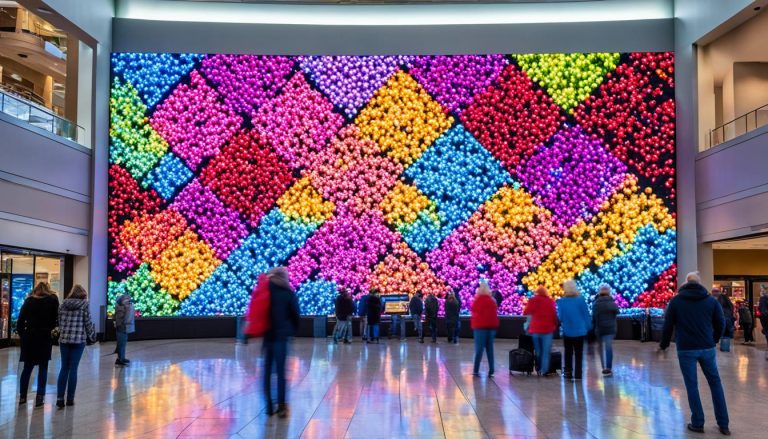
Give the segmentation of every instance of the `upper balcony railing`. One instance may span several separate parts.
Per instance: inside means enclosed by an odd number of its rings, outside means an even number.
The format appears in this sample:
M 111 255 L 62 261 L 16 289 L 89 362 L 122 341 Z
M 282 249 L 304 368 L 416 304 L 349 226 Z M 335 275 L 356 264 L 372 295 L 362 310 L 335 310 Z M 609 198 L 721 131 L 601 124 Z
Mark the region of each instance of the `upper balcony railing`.
M 50 132 L 57 136 L 68 139 L 81 145 L 86 145 L 85 140 L 85 132 L 84 128 L 57 115 L 46 108 L 33 103 L 19 97 L 4 89 L 0 89 L 0 112 L 4 113 L 29 124 Z
M 763 126 L 768 125 L 768 103 L 733 120 L 715 128 L 709 132 L 706 141 L 706 150 L 747 133 Z

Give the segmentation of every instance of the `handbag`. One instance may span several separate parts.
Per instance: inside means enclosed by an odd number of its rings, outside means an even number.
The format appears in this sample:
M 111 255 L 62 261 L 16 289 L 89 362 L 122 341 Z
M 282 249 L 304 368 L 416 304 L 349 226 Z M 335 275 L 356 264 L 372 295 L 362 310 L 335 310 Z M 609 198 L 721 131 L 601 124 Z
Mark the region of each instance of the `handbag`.
M 58 345 L 60 335 L 60 331 L 59 326 L 55 327 L 51 330 L 50 335 L 52 341 L 54 345 Z
M 86 345 L 89 346 L 93 345 L 97 342 L 95 328 L 95 326 L 92 321 L 89 328 L 89 330 L 86 330 Z

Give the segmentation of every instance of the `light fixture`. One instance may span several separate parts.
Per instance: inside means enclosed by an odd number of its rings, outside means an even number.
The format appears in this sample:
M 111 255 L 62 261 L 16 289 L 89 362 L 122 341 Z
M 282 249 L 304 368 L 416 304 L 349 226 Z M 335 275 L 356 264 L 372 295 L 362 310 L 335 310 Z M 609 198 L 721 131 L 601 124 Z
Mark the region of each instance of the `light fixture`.
M 20 54 L 17 54 L 20 58 L 24 59 L 28 58 L 28 55 L 27 54 L 19 53 Z

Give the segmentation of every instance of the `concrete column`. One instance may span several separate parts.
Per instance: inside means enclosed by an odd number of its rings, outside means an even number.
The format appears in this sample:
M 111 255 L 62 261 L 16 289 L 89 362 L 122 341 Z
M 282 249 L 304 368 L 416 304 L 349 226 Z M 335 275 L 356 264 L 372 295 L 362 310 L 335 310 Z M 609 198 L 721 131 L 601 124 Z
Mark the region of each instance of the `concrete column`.
M 713 251 L 711 243 L 702 243 L 698 245 L 697 253 L 698 261 L 698 267 L 702 281 L 702 285 L 709 289 L 711 288 L 714 282 L 714 274 Z
M 52 109 L 53 78 L 47 75 L 44 79 L 44 83 L 42 92 L 42 96 L 44 104 L 47 108 Z
M 79 41 L 69 36 L 68 35 L 65 87 L 65 96 L 64 117 L 68 120 L 77 123 L 78 103 L 79 49 Z

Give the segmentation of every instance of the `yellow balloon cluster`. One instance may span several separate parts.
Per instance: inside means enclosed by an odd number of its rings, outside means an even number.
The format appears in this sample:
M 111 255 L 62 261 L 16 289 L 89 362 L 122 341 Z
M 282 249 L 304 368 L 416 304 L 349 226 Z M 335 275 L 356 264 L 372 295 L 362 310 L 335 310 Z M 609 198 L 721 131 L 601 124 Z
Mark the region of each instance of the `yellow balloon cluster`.
M 201 241 L 193 231 L 187 230 L 184 234 L 166 248 L 157 259 L 150 261 L 153 278 L 172 295 L 181 300 L 185 298 L 203 282 L 222 263 L 215 256 L 213 251 L 205 242 Z
M 535 215 L 541 213 L 545 214 L 549 213 L 547 210 L 535 204 L 531 196 L 523 190 L 514 188 L 507 186 L 503 186 L 484 206 L 484 213 L 483 217 L 499 228 L 513 228 L 523 226 L 533 221 Z
M 423 210 L 428 208 L 435 209 L 435 205 L 417 188 L 402 181 L 398 181 L 395 186 L 387 195 L 380 205 L 380 207 L 387 221 L 396 227 L 416 221 L 418 214 Z
M 309 177 L 304 177 L 299 180 L 287 191 L 278 199 L 277 204 L 281 211 L 288 219 L 316 223 L 324 222 L 332 216 L 335 206 L 331 201 L 324 200 L 322 196 L 312 185 Z
M 389 79 L 386 85 L 377 91 L 375 95 L 357 117 L 355 122 L 364 136 L 377 142 L 382 150 L 405 166 L 409 165 L 419 158 L 424 151 L 445 131 L 452 125 L 453 118 L 445 114 L 441 106 L 431 98 L 427 92 L 409 75 L 403 72 L 398 72 Z
M 562 282 L 573 277 L 585 269 L 593 262 L 598 266 L 622 253 L 619 243 L 625 244 L 628 251 L 638 230 L 648 224 L 652 224 L 661 233 L 675 226 L 675 220 L 670 214 L 663 201 L 655 196 L 650 190 L 639 191 L 636 177 L 629 175 L 620 188 L 603 206 L 600 212 L 595 215 L 589 223 L 579 222 L 570 229 L 567 236 L 538 268 L 535 272 L 524 277 L 523 282 L 531 291 L 541 284 L 555 295 L 562 295 Z

